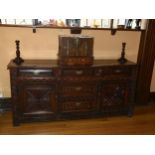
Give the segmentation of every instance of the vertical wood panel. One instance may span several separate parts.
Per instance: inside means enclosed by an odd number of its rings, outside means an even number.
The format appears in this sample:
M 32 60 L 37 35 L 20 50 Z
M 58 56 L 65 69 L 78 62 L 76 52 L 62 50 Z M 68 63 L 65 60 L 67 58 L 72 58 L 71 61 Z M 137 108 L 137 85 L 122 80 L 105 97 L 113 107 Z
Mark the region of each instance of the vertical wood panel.
M 150 89 L 151 81 L 153 70 L 154 63 L 155 57 L 155 21 L 154 19 L 150 19 L 147 26 L 146 32 L 143 32 L 141 36 L 141 40 L 140 44 L 138 57 L 137 61 L 138 67 L 137 82 L 136 99 L 136 103 L 140 104 L 144 104 L 148 103 L 150 95 Z

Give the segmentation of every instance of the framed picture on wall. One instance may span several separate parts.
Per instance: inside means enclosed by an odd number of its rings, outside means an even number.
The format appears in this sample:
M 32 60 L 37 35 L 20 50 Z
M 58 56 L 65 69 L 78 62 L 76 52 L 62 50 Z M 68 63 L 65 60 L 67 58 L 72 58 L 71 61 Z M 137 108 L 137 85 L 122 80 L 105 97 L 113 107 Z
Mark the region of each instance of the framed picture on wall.
M 70 27 L 79 27 L 80 25 L 80 21 L 82 20 L 78 19 L 66 19 L 66 25 Z
M 111 26 L 111 19 L 101 19 L 101 28 L 110 28 Z

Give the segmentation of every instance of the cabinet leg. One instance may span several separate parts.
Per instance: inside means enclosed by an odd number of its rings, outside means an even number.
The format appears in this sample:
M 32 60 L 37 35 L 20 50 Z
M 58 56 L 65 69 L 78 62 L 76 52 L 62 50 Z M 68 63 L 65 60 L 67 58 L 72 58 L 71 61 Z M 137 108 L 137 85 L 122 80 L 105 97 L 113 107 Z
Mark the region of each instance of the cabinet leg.
M 130 108 L 128 111 L 128 117 L 132 117 L 134 112 L 133 113 L 133 108 Z
M 19 121 L 15 120 L 13 120 L 13 126 L 15 127 L 20 125 Z

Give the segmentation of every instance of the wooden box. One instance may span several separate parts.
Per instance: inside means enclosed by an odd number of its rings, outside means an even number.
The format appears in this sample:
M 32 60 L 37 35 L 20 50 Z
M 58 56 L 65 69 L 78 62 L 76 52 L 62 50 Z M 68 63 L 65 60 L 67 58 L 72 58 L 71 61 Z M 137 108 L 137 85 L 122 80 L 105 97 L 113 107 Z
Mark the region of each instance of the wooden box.
M 92 65 L 93 63 L 93 48 L 94 38 L 89 36 L 77 35 L 60 35 L 59 38 L 59 45 L 58 60 L 58 64 L 61 65 Z

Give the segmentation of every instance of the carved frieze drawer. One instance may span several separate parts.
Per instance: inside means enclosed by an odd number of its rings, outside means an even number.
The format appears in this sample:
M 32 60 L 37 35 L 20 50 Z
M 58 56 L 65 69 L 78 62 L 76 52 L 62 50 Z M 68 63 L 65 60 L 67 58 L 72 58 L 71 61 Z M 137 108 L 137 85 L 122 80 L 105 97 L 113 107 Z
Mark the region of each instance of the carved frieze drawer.
M 21 76 L 31 76 L 40 77 L 44 77 L 49 76 L 47 77 L 55 76 L 55 73 L 53 69 L 34 69 L 28 68 L 30 69 L 19 69 L 18 73 L 20 77 Z
M 89 76 L 93 75 L 93 70 L 92 69 L 84 68 L 79 68 L 75 67 L 77 68 L 65 68 L 61 70 L 61 75 L 64 76 Z
M 95 95 L 97 91 L 97 85 L 93 83 L 92 84 L 88 83 L 84 84 L 85 83 L 64 83 L 66 84 L 62 85 L 61 89 L 59 89 L 61 95 L 66 96 L 70 96 L 79 95 L 77 96 L 81 95 L 79 96 L 88 95 Z
M 108 78 L 113 76 L 116 77 L 127 77 L 131 76 L 132 72 L 132 69 L 128 67 L 129 68 L 121 67 L 112 67 L 108 68 L 102 67 L 104 68 L 97 68 L 94 70 L 95 76 L 100 76 L 107 77 Z

